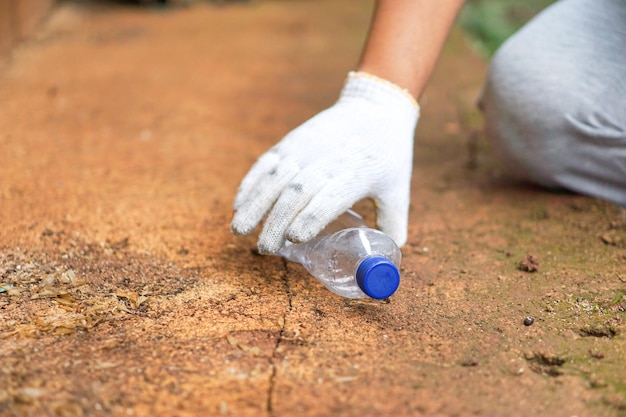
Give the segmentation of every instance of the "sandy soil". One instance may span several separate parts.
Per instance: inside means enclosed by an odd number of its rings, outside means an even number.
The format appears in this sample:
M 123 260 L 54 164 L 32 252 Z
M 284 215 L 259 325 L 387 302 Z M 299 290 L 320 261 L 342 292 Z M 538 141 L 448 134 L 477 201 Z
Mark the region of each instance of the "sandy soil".
M 416 142 L 409 244 L 403 248 L 402 288 L 384 302 L 348 301 L 330 294 L 298 265 L 254 254 L 255 237 L 235 238 L 229 231 L 231 204 L 238 183 L 255 159 L 286 132 L 334 101 L 345 76 L 357 60 L 371 10 L 370 1 L 264 1 L 223 5 L 192 3 L 190 7 L 150 8 L 84 1 L 61 3 L 34 40 L 22 44 L 0 67 L 0 416 L 148 415 L 167 416 L 626 416 L 626 229 L 616 206 L 577 195 L 551 193 L 509 180 L 494 160 L 480 132 L 480 118 L 473 106 L 486 66 L 459 31 L 453 32 L 425 98 Z M 372 221 L 372 205 L 364 201 L 356 207 Z

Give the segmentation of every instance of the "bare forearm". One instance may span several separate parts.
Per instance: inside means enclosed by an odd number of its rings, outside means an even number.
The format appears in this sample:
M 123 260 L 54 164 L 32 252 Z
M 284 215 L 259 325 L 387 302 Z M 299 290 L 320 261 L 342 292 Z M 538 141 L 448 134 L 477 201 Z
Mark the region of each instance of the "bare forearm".
M 359 69 L 388 80 L 408 90 L 416 97 L 420 96 L 433 70 L 443 44 L 452 25 L 464 2 L 463 0 L 378 0 L 369 35 L 360 63 Z

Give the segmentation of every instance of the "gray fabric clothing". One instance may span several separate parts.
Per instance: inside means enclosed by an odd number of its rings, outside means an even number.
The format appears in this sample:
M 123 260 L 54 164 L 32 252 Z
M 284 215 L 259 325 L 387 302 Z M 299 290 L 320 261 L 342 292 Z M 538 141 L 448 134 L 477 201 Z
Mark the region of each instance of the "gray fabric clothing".
M 486 132 L 497 154 L 514 175 L 547 187 L 560 188 L 609 200 L 626 208 L 626 0 L 561 0 L 542 12 L 502 45 L 493 58 L 480 102 L 485 118 Z

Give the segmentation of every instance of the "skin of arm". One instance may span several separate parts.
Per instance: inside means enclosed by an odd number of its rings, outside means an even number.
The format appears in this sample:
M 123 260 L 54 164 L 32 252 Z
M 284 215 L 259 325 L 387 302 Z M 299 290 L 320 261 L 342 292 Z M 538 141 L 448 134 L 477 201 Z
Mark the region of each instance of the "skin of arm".
M 375 9 L 367 40 L 358 69 L 387 80 L 407 90 L 416 98 L 420 97 L 433 70 L 445 40 L 456 17 L 464 4 L 464 0 L 378 0 Z

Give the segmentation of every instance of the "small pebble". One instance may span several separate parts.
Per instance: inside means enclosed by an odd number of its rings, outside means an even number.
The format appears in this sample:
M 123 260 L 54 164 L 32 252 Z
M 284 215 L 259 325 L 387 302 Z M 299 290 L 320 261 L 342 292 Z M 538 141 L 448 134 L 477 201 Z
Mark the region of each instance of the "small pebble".
M 525 326 L 531 326 L 534 322 L 534 318 L 529 316 L 525 318 L 523 323 L 524 323 Z

